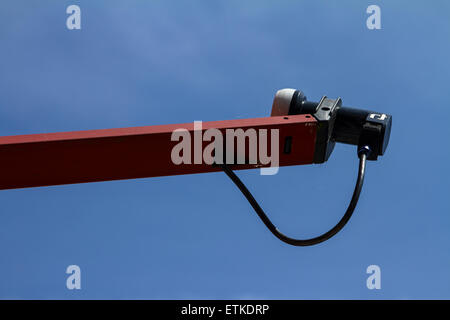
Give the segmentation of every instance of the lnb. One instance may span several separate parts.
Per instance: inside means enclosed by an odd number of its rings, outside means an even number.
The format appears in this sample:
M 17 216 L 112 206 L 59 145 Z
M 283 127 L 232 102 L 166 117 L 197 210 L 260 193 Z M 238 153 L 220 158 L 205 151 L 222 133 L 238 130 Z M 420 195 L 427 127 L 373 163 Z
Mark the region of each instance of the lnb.
M 367 158 L 369 160 L 377 160 L 377 157 L 383 155 L 387 147 L 389 142 L 392 120 L 392 116 L 388 114 L 342 106 L 342 102 L 341 98 L 333 99 L 323 96 L 319 102 L 308 101 L 306 97 L 302 91 L 294 89 L 282 89 L 277 92 L 274 99 L 272 107 L 271 116 L 280 116 L 304 114 L 311 114 L 318 122 L 318 129 L 316 141 L 315 163 L 322 163 L 327 161 L 334 148 L 335 143 L 339 142 L 358 146 L 358 150 L 365 147 L 370 147 L 370 152 Z

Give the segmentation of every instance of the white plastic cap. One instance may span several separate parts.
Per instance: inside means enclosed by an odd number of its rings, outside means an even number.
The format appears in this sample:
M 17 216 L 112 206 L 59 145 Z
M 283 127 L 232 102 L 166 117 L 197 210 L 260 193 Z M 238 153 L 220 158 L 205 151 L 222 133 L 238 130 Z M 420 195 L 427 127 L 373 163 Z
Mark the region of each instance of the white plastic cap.
M 290 106 L 295 92 L 297 90 L 289 88 L 284 89 L 278 90 L 274 98 L 271 112 L 271 116 L 281 116 L 288 115 Z

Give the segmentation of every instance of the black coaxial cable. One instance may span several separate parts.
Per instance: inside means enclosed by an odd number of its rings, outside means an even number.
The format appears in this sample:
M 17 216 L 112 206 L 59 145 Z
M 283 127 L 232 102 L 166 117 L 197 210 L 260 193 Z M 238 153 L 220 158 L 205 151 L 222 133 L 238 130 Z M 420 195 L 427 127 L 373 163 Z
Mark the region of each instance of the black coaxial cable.
M 270 220 L 248 189 L 235 173 L 225 164 L 218 164 L 239 189 L 246 198 L 265 225 L 277 238 L 286 243 L 295 246 L 311 246 L 326 241 L 335 235 L 344 227 L 351 217 L 357 204 L 363 184 L 364 180 L 366 160 L 370 151 L 369 147 L 365 146 L 358 150 L 359 164 L 358 174 L 352 198 L 344 215 L 340 220 L 333 228 L 319 236 L 308 239 L 295 239 L 287 236 L 279 231 Z

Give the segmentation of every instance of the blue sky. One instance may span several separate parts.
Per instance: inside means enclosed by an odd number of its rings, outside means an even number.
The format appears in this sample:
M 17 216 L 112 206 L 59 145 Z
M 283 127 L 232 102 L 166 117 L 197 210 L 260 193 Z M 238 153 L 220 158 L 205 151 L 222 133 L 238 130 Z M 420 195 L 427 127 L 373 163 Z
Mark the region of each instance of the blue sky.
M 283 244 L 268 232 L 241 194 L 223 173 L 205 174 L 0 191 L 0 298 L 43 299 L 198 299 L 282 299 L 359 298 L 363 299 L 450 298 L 450 263 L 449 146 L 450 4 L 445 1 L 160 1 L 4 1 L 0 3 L 0 135 L 9 135 L 245 118 L 269 116 L 274 92 L 284 87 L 301 88 L 311 100 L 319 100 L 321 96 L 342 97 L 344 105 L 375 110 L 393 115 L 393 127 L 388 151 L 376 162 L 369 162 L 365 184 L 356 212 L 344 230 L 331 240 L 313 247 L 297 248 Z M 275 176 L 260 176 L 256 169 L 238 172 L 278 227 L 290 236 L 307 237 L 322 233 L 336 223 L 345 210 L 353 188 L 357 160 L 354 146 L 338 145 L 327 164 L 282 168 Z M 66 29 L 66 7 L 72 3 L 82 7 L 82 30 Z M 81 266 L 82 290 L 67 290 L 65 269 L 72 264 Z M 373 3 L 381 7 L 382 30 L 366 29 L 366 8 Z M 381 290 L 366 289 L 366 267 L 373 264 L 381 266 Z

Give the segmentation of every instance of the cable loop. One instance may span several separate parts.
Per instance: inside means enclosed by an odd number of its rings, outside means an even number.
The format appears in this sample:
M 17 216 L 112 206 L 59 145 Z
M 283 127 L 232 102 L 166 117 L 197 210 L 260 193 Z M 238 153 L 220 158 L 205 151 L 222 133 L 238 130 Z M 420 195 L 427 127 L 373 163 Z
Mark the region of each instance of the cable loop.
M 370 148 L 361 148 L 358 153 L 359 161 L 358 177 L 357 178 L 355 188 L 350 202 L 344 215 L 336 225 L 328 231 L 319 236 L 308 239 L 297 239 L 289 237 L 279 231 L 271 221 L 255 199 L 251 193 L 237 175 L 225 164 L 218 164 L 227 175 L 239 189 L 246 198 L 264 224 L 277 238 L 286 243 L 295 246 L 310 246 L 318 244 L 329 239 L 338 233 L 346 224 L 352 216 L 360 195 L 364 180 L 366 162 L 367 156 L 370 151 Z

